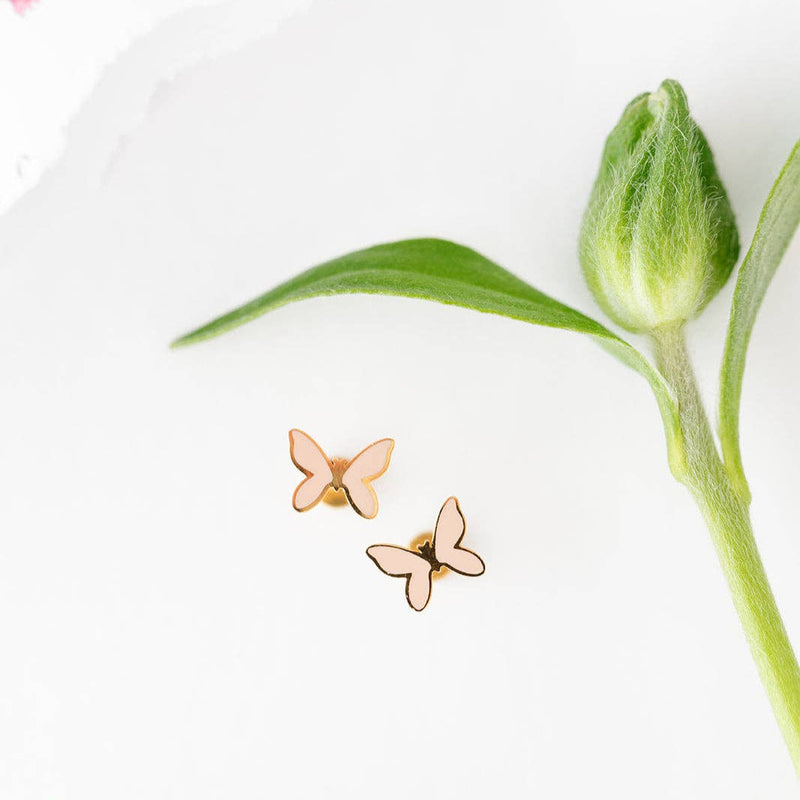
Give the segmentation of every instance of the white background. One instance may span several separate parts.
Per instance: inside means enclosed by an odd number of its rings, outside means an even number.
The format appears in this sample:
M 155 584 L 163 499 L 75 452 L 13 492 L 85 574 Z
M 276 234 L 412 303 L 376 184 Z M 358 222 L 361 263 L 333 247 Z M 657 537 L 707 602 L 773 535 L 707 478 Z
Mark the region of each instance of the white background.
M 0 36 L 31 41 L 0 81 L 5 126 L 40 143 L 39 169 L 6 191 L 0 234 L 0 796 L 5 800 L 332 798 L 793 798 L 799 787 L 749 654 L 706 531 L 690 499 L 668 474 L 659 415 L 645 382 L 579 336 L 420 301 L 352 296 L 294 304 L 213 342 L 178 352 L 166 349 L 171 338 L 321 260 L 377 242 L 428 234 L 471 245 L 552 295 L 597 315 L 576 263 L 576 236 L 604 138 L 629 98 L 671 76 L 681 80 L 713 148 L 747 244 L 762 202 L 800 130 L 800 9 L 795 2 L 563 2 L 432 0 L 253 3 L 171 3 L 169 12 L 127 22 L 110 50 L 85 9 L 43 0 L 23 18 L 0 8 Z M 767 298 L 751 344 L 742 411 L 742 433 L 758 541 L 789 632 L 800 643 L 800 431 L 797 427 L 800 243 L 794 242 Z M 383 435 L 398 442 L 389 472 L 376 484 L 382 509 L 374 522 L 323 505 L 300 516 L 289 505 L 299 474 L 288 459 L 287 430 L 305 428 L 333 455 L 349 455 Z M 481 579 L 447 577 L 422 615 L 406 607 L 401 582 L 381 575 L 362 552 L 375 541 L 404 542 L 431 527 L 444 498 L 460 497 L 471 544 L 488 563 Z M 704 391 L 712 404 L 731 285 L 689 331 Z M 94 71 L 49 118 L 43 92 L 94 52 Z M 82 42 L 60 60 L 35 57 L 54 37 Z

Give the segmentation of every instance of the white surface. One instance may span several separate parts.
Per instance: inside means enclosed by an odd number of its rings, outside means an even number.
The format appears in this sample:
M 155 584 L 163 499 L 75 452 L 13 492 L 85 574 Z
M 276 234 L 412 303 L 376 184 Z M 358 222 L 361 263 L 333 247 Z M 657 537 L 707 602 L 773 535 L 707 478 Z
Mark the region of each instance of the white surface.
M 447 236 L 475 247 L 558 298 L 596 314 L 575 262 L 576 233 L 605 136 L 630 97 L 669 76 L 681 79 L 714 149 L 746 243 L 771 182 L 800 131 L 800 9 L 794 2 L 673 2 L 669 8 L 639 2 L 535 4 L 454 0 L 316 3 L 268 34 L 177 74 L 162 53 L 192 47 L 195 63 L 202 7 L 156 27 L 113 62 L 67 131 L 63 155 L 40 183 L 0 219 L 0 531 L 0 797 L 10 800 L 278 798 L 792 798 L 798 786 L 747 650 L 706 532 L 688 496 L 668 474 L 659 417 L 644 381 L 577 336 L 450 308 L 394 298 L 335 298 L 290 306 L 224 338 L 178 353 L 165 349 L 172 337 L 322 259 L 375 242 L 419 235 Z M 800 511 L 797 425 L 800 247 L 796 241 L 770 292 L 752 342 L 743 407 L 743 443 L 759 544 L 790 633 L 800 642 Z M 298 516 L 289 503 L 299 475 L 288 459 L 287 430 L 302 426 L 333 453 L 347 455 L 382 435 L 398 441 L 391 468 L 377 485 L 382 510 L 374 522 L 326 506 Z M 439 582 L 426 612 L 409 611 L 399 581 L 382 576 L 363 553 L 372 542 L 403 542 L 429 528 L 448 494 L 460 497 L 471 544 L 488 563 L 485 577 Z M 701 379 L 713 399 L 730 286 L 691 330 Z M 18 26 L 59 12 L 64 38 L 91 24 L 44 0 Z M 212 9 L 220 26 L 238 4 L 219 2 Z
M 194 64 L 238 48 L 265 35 L 286 17 L 308 6 L 308 0 L 122 0 L 84 0 L 79 5 L 51 2 L 31 6 L 23 15 L 15 13 L 10 2 L 0 2 L 0 69 L 4 115 L 0 133 L 0 213 L 34 185 L 64 150 L 64 130 L 101 81 L 110 62 L 132 48 L 134 64 L 116 86 L 117 104 L 106 102 L 103 124 L 109 125 L 116 137 L 124 136 L 128 128 L 140 122 L 154 88 Z

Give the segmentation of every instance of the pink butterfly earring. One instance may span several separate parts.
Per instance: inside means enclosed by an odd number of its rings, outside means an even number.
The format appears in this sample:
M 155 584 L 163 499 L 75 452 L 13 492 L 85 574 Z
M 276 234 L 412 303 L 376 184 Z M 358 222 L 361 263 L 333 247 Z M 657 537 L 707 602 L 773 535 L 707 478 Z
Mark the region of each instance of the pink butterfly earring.
M 359 515 L 368 519 L 374 518 L 378 512 L 378 500 L 371 483 L 387 471 L 395 441 L 389 438 L 383 439 L 368 446 L 351 459 L 329 458 L 317 443 L 307 434 L 297 429 L 289 431 L 290 453 L 293 463 L 306 477 L 298 486 L 293 495 L 293 507 L 300 512 L 309 510 L 322 501 L 336 506 L 348 502 Z
M 423 536 L 420 543 L 417 539 L 410 545 L 416 549 L 408 549 L 392 545 L 372 545 L 365 551 L 381 571 L 390 576 L 406 578 L 406 599 L 413 610 L 422 611 L 428 604 L 431 594 L 433 578 L 451 571 L 468 576 L 480 576 L 485 570 L 485 564 L 477 554 L 460 546 L 466 531 L 465 519 L 456 498 L 451 496 L 444 503 L 439 513 L 434 532 L 430 537 Z

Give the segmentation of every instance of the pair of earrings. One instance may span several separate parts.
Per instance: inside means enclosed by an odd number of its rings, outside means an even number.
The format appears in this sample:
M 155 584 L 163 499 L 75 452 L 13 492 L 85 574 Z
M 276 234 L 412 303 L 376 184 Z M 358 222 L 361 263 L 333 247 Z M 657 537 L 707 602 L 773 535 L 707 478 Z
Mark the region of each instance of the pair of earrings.
M 299 512 L 308 511 L 324 499 L 333 502 L 343 494 L 354 510 L 363 517 L 372 520 L 378 513 L 378 499 L 371 484 L 388 470 L 394 443 L 389 437 L 371 444 L 351 459 L 329 458 L 318 444 L 307 434 L 297 429 L 289 431 L 290 453 L 293 463 L 306 476 L 294 492 L 293 507 Z M 460 546 L 466 530 L 465 520 L 456 497 L 449 497 L 442 506 L 432 535 L 412 544 L 411 549 L 393 545 L 379 544 L 368 547 L 366 553 L 381 571 L 392 577 L 404 577 L 407 602 L 415 611 L 422 611 L 430 599 L 433 577 L 450 571 L 469 576 L 482 575 L 485 569 L 484 561 L 475 553 Z

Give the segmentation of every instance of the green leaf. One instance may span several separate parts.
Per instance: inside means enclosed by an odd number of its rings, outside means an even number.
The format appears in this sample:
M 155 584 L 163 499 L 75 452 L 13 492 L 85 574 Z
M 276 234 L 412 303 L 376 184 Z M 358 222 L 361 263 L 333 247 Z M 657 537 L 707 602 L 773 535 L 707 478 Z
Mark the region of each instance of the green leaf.
M 750 496 L 742 464 L 739 437 L 739 416 L 742 384 L 747 348 L 757 314 L 768 287 L 800 222 L 800 141 L 798 141 L 773 186 L 764 206 L 749 250 L 740 269 L 734 293 L 720 380 L 719 424 L 724 461 L 738 494 L 747 502 Z
M 423 299 L 500 315 L 534 324 L 576 331 L 592 336 L 625 364 L 641 373 L 651 385 L 662 413 L 673 470 L 679 467 L 682 450 L 677 411 L 672 392 L 660 374 L 641 353 L 598 322 L 544 294 L 470 248 L 440 239 L 417 239 L 384 244 L 348 254 L 309 269 L 240 307 L 177 339 L 172 346 L 178 347 L 209 339 L 243 324 L 288 303 L 320 296 L 355 293 L 393 295 Z

